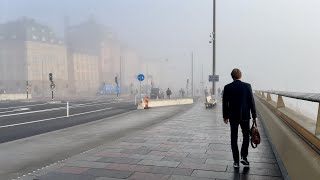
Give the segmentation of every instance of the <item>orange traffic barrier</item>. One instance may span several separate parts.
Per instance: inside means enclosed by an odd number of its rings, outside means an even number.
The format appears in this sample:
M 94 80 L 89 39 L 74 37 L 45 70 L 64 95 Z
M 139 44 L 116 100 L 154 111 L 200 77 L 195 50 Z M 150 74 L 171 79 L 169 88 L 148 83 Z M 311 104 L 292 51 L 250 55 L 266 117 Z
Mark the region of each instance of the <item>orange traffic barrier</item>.
M 148 104 L 149 100 L 148 96 L 146 96 L 145 101 L 145 109 L 148 109 Z

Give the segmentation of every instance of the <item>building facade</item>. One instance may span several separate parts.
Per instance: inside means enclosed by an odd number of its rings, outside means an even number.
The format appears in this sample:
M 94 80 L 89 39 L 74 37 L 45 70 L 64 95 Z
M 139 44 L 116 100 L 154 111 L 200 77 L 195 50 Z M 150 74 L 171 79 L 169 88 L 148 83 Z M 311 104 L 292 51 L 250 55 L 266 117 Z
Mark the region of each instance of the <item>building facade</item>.
M 49 73 L 53 73 L 54 81 L 56 85 L 56 93 L 60 95 L 65 95 L 65 90 L 68 86 L 67 59 L 66 48 L 62 40 L 56 37 L 52 30 L 46 26 L 38 23 L 31 19 L 23 18 L 18 20 L 0 25 L 0 89 L 4 89 L 9 93 L 22 93 L 26 91 L 27 80 L 31 87 L 31 91 L 34 96 L 46 96 L 51 94 L 50 84 L 51 83 L 48 78 Z

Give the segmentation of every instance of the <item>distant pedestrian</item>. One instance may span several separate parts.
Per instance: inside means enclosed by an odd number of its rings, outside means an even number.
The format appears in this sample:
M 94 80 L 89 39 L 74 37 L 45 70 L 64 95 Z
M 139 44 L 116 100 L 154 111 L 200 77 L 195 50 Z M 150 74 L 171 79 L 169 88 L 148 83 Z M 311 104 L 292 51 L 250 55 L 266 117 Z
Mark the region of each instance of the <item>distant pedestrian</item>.
M 181 88 L 179 91 L 179 96 L 182 97 L 182 93 L 183 89 Z
M 172 93 L 170 89 L 168 88 L 166 92 L 168 98 L 169 100 Z
M 239 168 L 239 153 L 237 141 L 238 137 L 238 130 L 239 124 L 242 130 L 243 140 L 241 150 L 241 163 L 245 166 L 249 166 L 249 163 L 247 159 L 248 153 L 249 142 L 250 122 L 251 117 L 250 116 L 250 111 L 254 122 L 256 122 L 256 110 L 251 85 L 247 83 L 240 81 L 242 74 L 239 69 L 232 69 L 231 75 L 234 81 L 224 87 L 223 96 L 223 118 L 226 125 L 230 120 L 231 134 L 231 144 L 234 162 L 234 168 Z
M 185 92 L 183 88 L 182 90 L 182 96 L 184 99 L 185 96 Z

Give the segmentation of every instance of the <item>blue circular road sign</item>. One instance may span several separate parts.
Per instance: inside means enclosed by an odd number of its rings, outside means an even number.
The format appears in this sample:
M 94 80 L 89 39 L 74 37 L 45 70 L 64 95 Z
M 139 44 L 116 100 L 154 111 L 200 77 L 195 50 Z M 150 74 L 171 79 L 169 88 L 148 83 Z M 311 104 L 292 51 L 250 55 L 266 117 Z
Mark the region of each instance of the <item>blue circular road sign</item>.
M 145 78 L 143 74 L 139 74 L 138 77 L 137 77 L 139 81 L 143 81 L 144 79 Z

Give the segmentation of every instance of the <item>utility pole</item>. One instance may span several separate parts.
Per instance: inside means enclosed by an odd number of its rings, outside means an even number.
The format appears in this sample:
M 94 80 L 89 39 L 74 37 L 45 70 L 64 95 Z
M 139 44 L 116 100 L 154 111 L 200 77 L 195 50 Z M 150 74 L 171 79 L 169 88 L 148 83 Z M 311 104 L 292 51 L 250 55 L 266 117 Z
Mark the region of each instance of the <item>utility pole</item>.
M 120 69 L 119 82 L 120 80 L 119 85 L 120 83 L 119 91 L 119 95 L 121 95 L 122 87 L 122 58 L 120 55 Z
M 147 81 L 146 86 L 146 95 L 148 95 L 148 91 L 149 81 L 148 82 L 149 78 L 149 76 L 148 72 L 149 74 L 148 69 L 148 64 L 146 64 L 146 83 Z
M 194 87 L 193 72 L 193 51 L 191 54 L 191 95 L 193 98 L 194 94 Z
M 204 85 L 203 76 L 203 63 L 202 65 L 202 69 L 201 73 L 202 71 L 201 83 L 200 81 L 201 85 L 201 92 L 199 93 L 203 93 L 204 89 Z
M 212 45 L 213 49 L 213 75 L 215 75 L 216 66 L 215 57 L 216 53 L 215 52 L 216 38 L 215 25 L 216 21 L 215 23 L 216 15 L 216 0 L 213 0 L 213 31 L 212 35 L 213 35 L 212 43 L 213 47 Z M 213 81 L 212 84 L 213 95 L 215 95 L 215 81 Z

